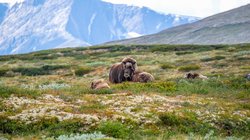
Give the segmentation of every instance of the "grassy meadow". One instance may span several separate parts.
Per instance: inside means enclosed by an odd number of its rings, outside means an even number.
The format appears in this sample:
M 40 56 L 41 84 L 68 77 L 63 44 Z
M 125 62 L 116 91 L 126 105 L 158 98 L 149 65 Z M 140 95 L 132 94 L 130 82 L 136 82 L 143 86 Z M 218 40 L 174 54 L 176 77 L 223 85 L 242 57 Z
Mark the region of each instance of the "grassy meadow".
M 250 82 L 243 77 L 250 72 L 250 44 L 242 44 L 238 45 L 209 45 L 205 46 L 193 45 L 158 45 L 100 46 L 85 48 L 72 48 L 41 51 L 27 54 L 0 56 L 0 139 L 39 139 L 52 140 L 57 139 L 61 140 L 70 138 L 81 139 L 132 139 L 136 140 L 189 139 L 211 140 L 218 139 L 228 139 L 232 140 L 241 139 L 246 140 L 250 138 Z M 137 60 L 139 70 L 150 72 L 155 77 L 155 81 L 151 83 L 135 83 L 127 82 L 120 84 L 110 84 L 111 89 L 99 90 L 91 90 L 90 85 L 93 80 L 102 78 L 108 81 L 108 75 L 111 65 L 121 61 L 127 55 Z M 195 79 L 189 80 L 183 78 L 184 74 L 190 71 L 195 72 L 208 76 L 208 80 Z

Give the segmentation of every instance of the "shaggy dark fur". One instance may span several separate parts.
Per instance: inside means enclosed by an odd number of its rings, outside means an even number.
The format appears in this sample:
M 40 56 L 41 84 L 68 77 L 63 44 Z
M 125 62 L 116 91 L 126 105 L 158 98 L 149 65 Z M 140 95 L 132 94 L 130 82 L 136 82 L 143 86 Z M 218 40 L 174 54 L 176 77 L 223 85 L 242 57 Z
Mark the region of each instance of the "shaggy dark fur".
M 245 78 L 248 80 L 250 80 L 250 73 L 246 75 Z
M 187 79 L 194 79 L 199 77 L 199 74 L 195 73 L 187 73 L 186 76 Z
M 194 73 L 188 72 L 190 73 L 185 74 L 184 78 L 191 79 L 198 79 L 196 78 L 204 79 L 208 79 L 208 77 L 201 74 L 195 73 Z
M 115 64 L 111 67 L 109 74 L 109 81 L 112 83 L 120 83 L 124 81 L 128 81 L 127 80 L 131 81 L 131 79 L 133 79 L 128 77 L 132 77 L 133 74 L 137 67 L 136 60 L 132 58 L 124 58 L 121 63 Z M 124 74 L 124 72 L 127 68 L 126 74 Z

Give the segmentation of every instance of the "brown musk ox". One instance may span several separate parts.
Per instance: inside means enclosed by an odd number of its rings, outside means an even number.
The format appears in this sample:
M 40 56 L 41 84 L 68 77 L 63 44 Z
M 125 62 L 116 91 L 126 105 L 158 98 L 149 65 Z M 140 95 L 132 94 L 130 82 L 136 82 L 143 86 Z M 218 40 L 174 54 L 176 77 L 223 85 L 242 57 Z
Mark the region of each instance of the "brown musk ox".
M 103 79 L 97 79 L 99 80 L 94 80 L 91 84 L 91 89 L 96 89 L 94 90 L 101 89 L 105 89 L 105 88 L 109 89 L 110 87 L 107 82 Z
M 121 63 L 114 64 L 111 68 L 109 74 L 109 81 L 112 83 L 121 83 L 125 81 L 131 81 L 132 79 L 133 74 L 137 67 L 137 63 L 135 59 L 128 57 L 127 57 L 123 59 Z M 124 76 L 124 71 L 126 70 L 130 70 L 129 75 Z
M 190 72 L 185 74 L 184 78 L 191 79 L 195 79 L 199 78 L 200 79 L 208 79 L 208 77 L 201 74 L 196 73 L 192 73 Z
M 133 82 L 137 82 L 146 83 L 154 81 L 155 78 L 149 73 L 147 72 L 138 71 L 134 72 L 132 79 Z
M 246 75 L 245 78 L 250 81 L 250 73 Z

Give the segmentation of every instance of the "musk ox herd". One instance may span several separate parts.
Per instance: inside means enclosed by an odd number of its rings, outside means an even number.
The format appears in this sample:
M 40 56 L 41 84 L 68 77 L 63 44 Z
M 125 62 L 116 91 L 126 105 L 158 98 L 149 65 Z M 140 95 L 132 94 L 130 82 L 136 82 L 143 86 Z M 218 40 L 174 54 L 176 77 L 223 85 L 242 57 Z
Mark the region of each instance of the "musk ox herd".
M 111 67 L 109 74 L 109 82 L 115 84 L 125 82 L 136 82 L 145 83 L 154 81 L 154 79 L 153 75 L 147 72 L 137 70 L 137 62 L 135 59 L 128 57 L 127 57 L 123 59 L 122 62 L 115 64 Z M 103 79 L 99 79 L 94 81 L 91 83 L 91 88 L 94 89 L 99 89 L 110 88 L 110 87 L 107 82 Z M 204 79 L 202 80 L 208 79 L 208 77 L 201 74 L 189 72 L 184 75 L 184 78 L 189 79 Z M 249 73 L 246 77 L 246 78 L 250 80 L 250 75 Z
M 109 82 L 112 83 L 117 84 L 115 83 L 130 82 L 138 82 L 145 83 L 154 81 L 154 79 L 153 75 L 147 72 L 137 70 L 137 62 L 135 59 L 128 57 L 127 57 L 123 59 L 122 62 L 115 64 L 111 67 L 109 74 Z M 107 82 L 103 79 L 99 79 L 94 81 L 91 83 L 91 88 L 93 89 L 97 89 L 110 88 L 110 87 Z

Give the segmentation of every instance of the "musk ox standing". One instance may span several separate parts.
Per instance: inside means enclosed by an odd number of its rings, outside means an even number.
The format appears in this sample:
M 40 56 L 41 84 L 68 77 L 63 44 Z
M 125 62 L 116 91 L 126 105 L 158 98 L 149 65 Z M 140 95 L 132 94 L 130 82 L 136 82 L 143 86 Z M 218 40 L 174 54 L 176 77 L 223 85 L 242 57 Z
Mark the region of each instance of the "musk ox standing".
M 129 79 L 128 77 L 132 77 L 133 74 L 137 67 L 137 64 L 135 59 L 127 57 L 128 58 L 124 58 L 121 63 L 115 64 L 111 67 L 109 74 L 109 81 L 112 83 L 120 83 L 124 81 L 130 81 L 133 79 L 131 78 Z M 126 75 L 126 78 L 124 75 L 124 71 L 127 69 L 131 70 L 131 71 L 130 75 Z
M 154 81 L 154 79 L 153 75 L 149 74 L 151 73 L 145 72 L 135 71 L 137 72 L 134 72 L 132 79 L 133 82 L 138 82 L 145 83 Z

